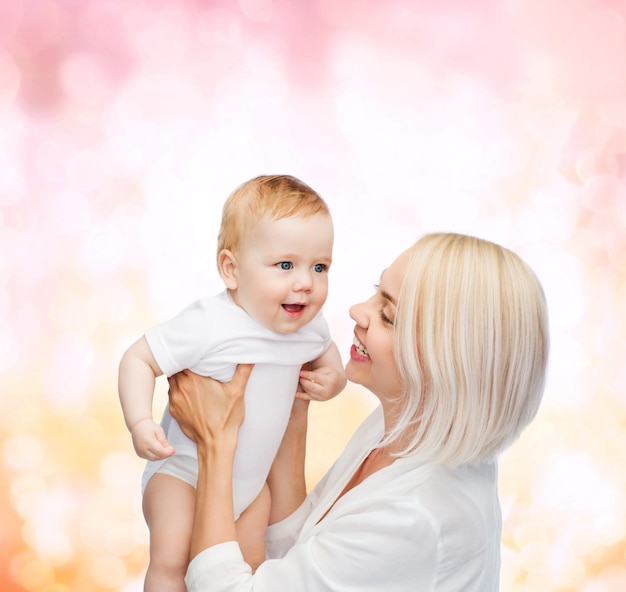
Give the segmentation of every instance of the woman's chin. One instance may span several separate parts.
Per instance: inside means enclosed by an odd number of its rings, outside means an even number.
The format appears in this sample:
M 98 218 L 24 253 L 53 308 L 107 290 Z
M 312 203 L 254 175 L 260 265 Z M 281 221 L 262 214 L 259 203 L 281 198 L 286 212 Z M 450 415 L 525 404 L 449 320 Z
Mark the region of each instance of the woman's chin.
M 346 378 L 351 382 L 362 386 L 366 386 L 363 382 L 363 374 L 360 370 L 359 365 L 351 360 L 349 360 L 346 365 L 345 370 Z

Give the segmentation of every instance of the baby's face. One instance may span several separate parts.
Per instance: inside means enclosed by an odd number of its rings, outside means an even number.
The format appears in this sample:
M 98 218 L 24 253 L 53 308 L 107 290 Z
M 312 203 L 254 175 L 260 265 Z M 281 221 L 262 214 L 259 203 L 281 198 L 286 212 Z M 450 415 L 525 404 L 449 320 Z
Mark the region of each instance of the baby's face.
M 258 322 L 278 333 L 292 333 L 312 320 L 320 310 L 326 300 L 328 291 L 328 270 L 331 264 L 334 233 L 330 215 L 317 214 L 308 218 L 292 217 L 275 220 L 266 215 L 257 223 L 236 254 L 236 288 L 231 291 L 234 301 Z

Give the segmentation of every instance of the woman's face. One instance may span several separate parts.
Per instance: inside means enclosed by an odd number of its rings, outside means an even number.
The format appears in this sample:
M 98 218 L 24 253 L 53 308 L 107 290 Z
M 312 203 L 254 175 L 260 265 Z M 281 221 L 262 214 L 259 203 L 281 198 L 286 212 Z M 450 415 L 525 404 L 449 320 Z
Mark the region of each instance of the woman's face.
M 396 306 L 409 255 L 406 250 L 383 272 L 376 293 L 367 301 L 350 308 L 350 316 L 356 323 L 354 334 L 354 342 L 346 368 L 347 378 L 352 382 L 363 385 L 382 400 L 398 395 L 402 390 L 402 381 L 398 370 L 394 353 L 394 325 L 396 314 Z

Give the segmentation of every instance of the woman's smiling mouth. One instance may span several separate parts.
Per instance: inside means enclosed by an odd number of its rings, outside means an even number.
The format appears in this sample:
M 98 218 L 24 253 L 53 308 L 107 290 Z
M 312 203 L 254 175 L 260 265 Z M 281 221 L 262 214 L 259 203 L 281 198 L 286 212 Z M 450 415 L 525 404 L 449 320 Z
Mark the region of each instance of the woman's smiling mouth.
M 353 341 L 353 345 L 351 349 L 351 354 L 354 359 L 356 353 L 357 358 L 369 359 L 369 353 L 355 335 Z

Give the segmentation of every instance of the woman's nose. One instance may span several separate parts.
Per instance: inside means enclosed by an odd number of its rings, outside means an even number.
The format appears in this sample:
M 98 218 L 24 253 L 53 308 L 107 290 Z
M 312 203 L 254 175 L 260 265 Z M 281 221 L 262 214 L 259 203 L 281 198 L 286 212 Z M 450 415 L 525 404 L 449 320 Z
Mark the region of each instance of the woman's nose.
M 352 319 L 360 326 L 367 329 L 368 324 L 368 320 L 367 312 L 366 303 L 360 303 L 352 306 L 349 310 L 349 314 Z

